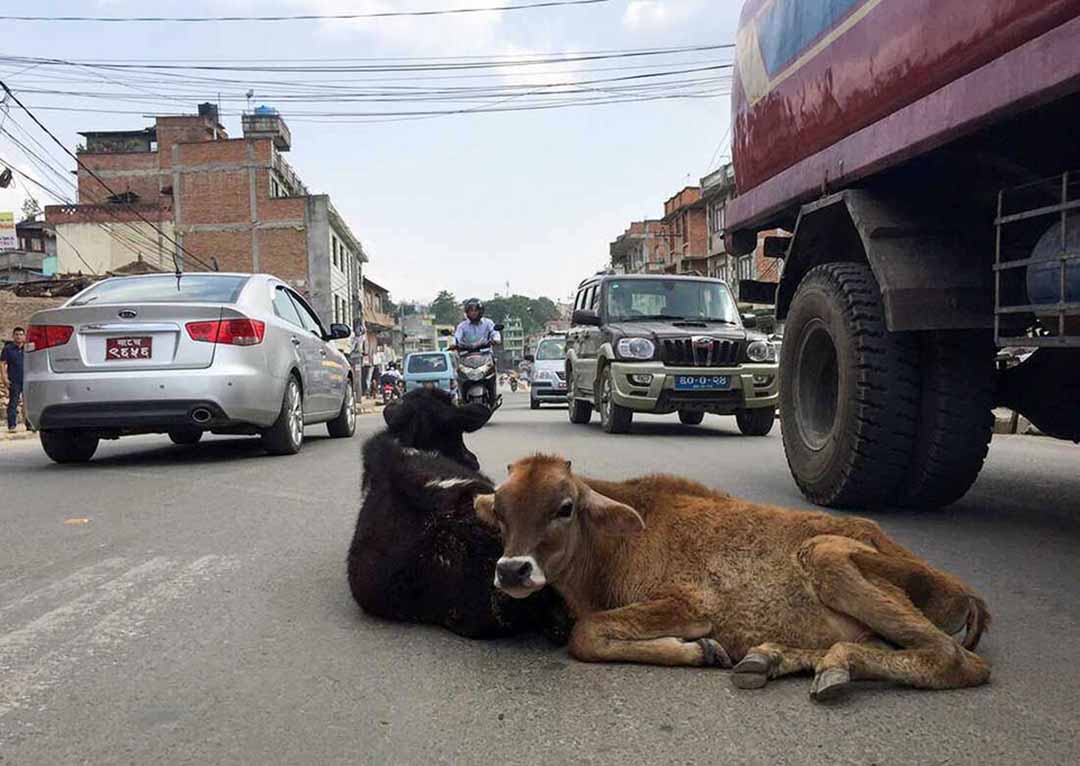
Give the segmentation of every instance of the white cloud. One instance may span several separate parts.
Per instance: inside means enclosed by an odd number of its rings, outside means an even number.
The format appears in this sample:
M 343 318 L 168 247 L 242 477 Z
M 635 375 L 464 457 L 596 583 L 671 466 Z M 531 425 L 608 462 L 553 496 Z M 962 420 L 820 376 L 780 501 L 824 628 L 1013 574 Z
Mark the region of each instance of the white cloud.
M 704 0 L 630 0 L 623 17 L 623 25 L 632 31 L 645 31 L 674 26 L 687 20 L 705 5 Z
M 382 45 L 402 48 L 413 53 L 422 50 L 429 56 L 452 55 L 489 48 L 498 41 L 505 13 L 492 12 L 428 17 L 397 17 L 349 20 L 328 20 L 320 22 L 319 27 L 322 33 L 338 39 L 364 37 L 371 39 Z M 291 0 L 298 13 L 324 14 L 377 13 L 402 10 L 404 6 L 385 0 L 371 0 L 358 8 L 355 0 Z M 441 6 L 450 9 L 476 7 L 476 0 L 448 0 Z

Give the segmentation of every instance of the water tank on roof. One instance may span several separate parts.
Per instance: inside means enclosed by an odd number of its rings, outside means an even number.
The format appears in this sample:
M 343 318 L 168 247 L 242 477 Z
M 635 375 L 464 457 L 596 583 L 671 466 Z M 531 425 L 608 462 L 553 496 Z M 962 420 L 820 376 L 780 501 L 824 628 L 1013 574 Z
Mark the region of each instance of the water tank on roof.
M 254 109 L 254 114 L 262 116 L 273 116 L 279 114 L 278 109 L 264 105 L 260 105 Z

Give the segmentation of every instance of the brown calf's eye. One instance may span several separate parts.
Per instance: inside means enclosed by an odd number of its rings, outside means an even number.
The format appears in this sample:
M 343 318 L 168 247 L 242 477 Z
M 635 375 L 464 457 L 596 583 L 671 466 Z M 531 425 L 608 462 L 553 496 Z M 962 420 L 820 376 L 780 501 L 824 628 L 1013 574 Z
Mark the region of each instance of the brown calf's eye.
M 556 515 L 557 518 L 564 519 L 570 518 L 573 514 L 574 506 L 572 501 L 566 500 L 559 508 Z

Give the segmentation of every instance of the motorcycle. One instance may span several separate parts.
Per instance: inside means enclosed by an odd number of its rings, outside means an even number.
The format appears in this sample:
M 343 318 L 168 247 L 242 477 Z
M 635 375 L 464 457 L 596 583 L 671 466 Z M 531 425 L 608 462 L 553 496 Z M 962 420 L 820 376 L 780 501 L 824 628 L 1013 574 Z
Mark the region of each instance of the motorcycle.
M 509 384 L 512 392 L 516 392 L 518 389 L 518 379 L 515 377 L 511 377 Z
M 459 388 L 463 403 L 481 403 L 493 411 L 502 405 L 502 397 L 497 394 L 497 375 L 493 348 L 489 343 L 479 347 L 458 349 L 459 360 L 458 369 Z
M 387 381 L 383 382 L 381 387 L 383 404 L 385 405 L 402 398 L 404 394 L 405 385 L 403 380 L 393 382 Z

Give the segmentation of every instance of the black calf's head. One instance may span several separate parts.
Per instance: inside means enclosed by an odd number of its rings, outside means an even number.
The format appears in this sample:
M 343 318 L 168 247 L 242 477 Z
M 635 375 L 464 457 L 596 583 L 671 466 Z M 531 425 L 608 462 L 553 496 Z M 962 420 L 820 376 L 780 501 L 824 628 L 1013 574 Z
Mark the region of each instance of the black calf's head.
M 409 393 L 399 402 L 386 407 L 383 414 L 389 430 L 403 446 L 426 451 L 434 451 L 475 470 L 479 470 L 479 463 L 475 455 L 465 447 L 462 434 L 474 432 L 483 426 L 491 416 L 487 407 L 477 404 L 455 406 L 449 393 L 436 389 L 421 389 Z

